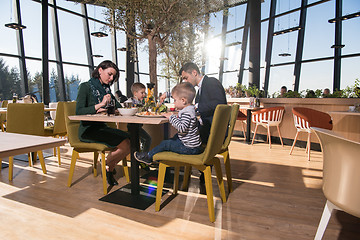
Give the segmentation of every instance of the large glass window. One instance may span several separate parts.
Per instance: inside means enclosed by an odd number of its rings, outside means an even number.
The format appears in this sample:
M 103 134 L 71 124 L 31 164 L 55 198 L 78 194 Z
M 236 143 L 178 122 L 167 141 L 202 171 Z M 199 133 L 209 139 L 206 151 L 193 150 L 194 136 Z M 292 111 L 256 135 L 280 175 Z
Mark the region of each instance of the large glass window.
M 293 78 L 294 65 L 288 65 L 284 66 L 272 67 L 270 73 L 270 79 L 268 92 L 271 95 L 276 92 L 279 92 L 281 87 L 286 86 L 290 91 L 293 87 L 293 83 L 294 77 Z
M 299 87 L 300 92 L 302 90 L 310 89 L 315 91 L 317 89 L 322 89 L 327 88 L 332 89 L 333 80 L 333 61 L 322 61 L 318 62 L 302 63 L 300 82 Z
M 12 1 L 1 1 L 0 6 L 0 24 L 1 22 L 0 29 L 1 33 L 0 42 L 0 53 L 14 54 L 18 54 L 17 44 L 13 44 L 17 42 L 16 37 L 16 30 L 9 28 L 5 27 L 4 25 L 8 23 L 15 22 L 14 15 L 14 10 L 13 6 Z
M 63 61 L 68 62 L 87 64 L 87 58 L 86 51 L 82 18 L 78 16 L 62 11 L 58 11 L 59 24 L 60 34 L 60 39 L 62 51 Z
M 328 23 L 328 20 L 334 17 L 334 1 L 326 2 L 325 3 L 314 6 L 307 9 L 307 19 L 305 29 L 305 33 L 303 55 L 303 59 L 310 59 L 330 56 L 334 56 L 333 50 L 331 47 L 334 43 L 335 26 L 331 23 Z
M 343 89 L 348 86 L 350 86 L 354 85 L 356 79 L 359 79 L 360 81 L 360 71 L 358 70 L 358 66 L 360 66 L 360 57 L 356 57 L 352 58 L 346 58 L 342 59 L 341 68 L 341 81 L 340 88 Z

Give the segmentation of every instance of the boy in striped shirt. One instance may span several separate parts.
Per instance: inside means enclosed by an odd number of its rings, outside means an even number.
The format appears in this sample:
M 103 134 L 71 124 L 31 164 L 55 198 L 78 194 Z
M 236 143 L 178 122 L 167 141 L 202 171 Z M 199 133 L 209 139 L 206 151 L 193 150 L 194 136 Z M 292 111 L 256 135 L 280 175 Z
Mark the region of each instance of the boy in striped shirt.
M 157 153 L 167 151 L 183 154 L 193 155 L 194 154 L 199 154 L 204 150 L 201 146 L 201 140 L 198 125 L 198 121 L 195 112 L 195 108 L 192 103 L 195 96 L 196 92 L 192 84 L 187 82 L 183 82 L 175 86 L 172 90 L 171 94 L 174 100 L 175 109 L 179 110 L 177 115 L 170 113 L 164 113 L 163 115 L 169 119 L 169 121 L 178 132 L 173 138 L 167 140 L 163 140 L 159 145 L 155 147 L 149 152 L 135 152 L 134 155 L 137 161 L 150 165 L 153 162 L 152 157 Z

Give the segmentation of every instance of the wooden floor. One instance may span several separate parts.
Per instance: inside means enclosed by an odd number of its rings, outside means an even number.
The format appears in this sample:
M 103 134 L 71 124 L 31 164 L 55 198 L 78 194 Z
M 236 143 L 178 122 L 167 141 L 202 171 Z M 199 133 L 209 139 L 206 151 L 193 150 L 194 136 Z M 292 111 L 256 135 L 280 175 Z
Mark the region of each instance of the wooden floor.
M 289 146 L 282 147 L 274 144 L 271 150 L 263 142 L 247 146 L 242 138 L 234 137 L 230 147 L 232 171 L 235 190 L 228 197 L 228 201 L 222 205 L 213 171 L 213 180 L 216 214 L 216 223 L 210 223 L 208 217 L 206 195 L 204 195 L 204 187 L 199 184 L 199 172 L 194 169 L 188 192 L 181 191 L 175 197 L 171 197 L 171 189 L 163 198 L 164 205 L 160 212 L 155 212 L 154 204 L 145 210 L 140 210 L 100 201 L 99 198 L 103 197 L 101 175 L 95 178 L 91 173 L 91 155 L 83 154 L 75 167 L 74 184 L 70 189 L 66 185 L 69 169 L 71 147 L 62 148 L 62 165 L 58 167 L 56 157 L 48 157 L 46 163 L 48 174 L 43 175 L 38 161 L 33 168 L 28 166 L 27 162 L 15 161 L 14 176 L 13 182 L 8 182 L 8 167 L 0 171 L 0 239 L 177 239 L 313 239 L 326 201 L 321 190 L 322 178 L 322 156 L 320 152 L 312 152 L 311 161 L 307 161 L 304 149 L 295 149 L 293 155 L 289 156 Z M 342 212 L 335 212 L 331 218 L 323 239 L 360 239 L 360 220 Z M 122 168 L 117 166 L 119 183 L 110 193 L 127 184 L 122 176 Z

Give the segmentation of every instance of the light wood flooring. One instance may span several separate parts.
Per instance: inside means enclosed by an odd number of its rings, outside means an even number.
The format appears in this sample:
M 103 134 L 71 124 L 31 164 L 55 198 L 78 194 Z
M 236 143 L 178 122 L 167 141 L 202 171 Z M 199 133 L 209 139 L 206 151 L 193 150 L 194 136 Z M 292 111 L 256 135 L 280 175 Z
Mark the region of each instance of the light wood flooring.
M 295 148 L 293 155 L 289 155 L 290 146 L 273 145 L 271 150 L 266 143 L 257 143 L 252 146 L 245 144 L 243 138 L 234 137 L 230 147 L 230 151 L 234 188 L 234 192 L 228 195 L 228 201 L 222 205 L 220 198 L 214 170 L 213 176 L 216 216 L 215 224 L 209 221 L 204 187 L 199 184 L 199 172 L 194 169 L 188 192 L 180 191 L 175 197 L 171 196 L 171 186 L 168 186 L 170 191 L 162 198 L 164 203 L 160 212 L 155 212 L 154 204 L 145 210 L 140 210 L 100 201 L 99 198 L 103 197 L 101 175 L 95 178 L 91 172 L 91 154 L 80 154 L 81 159 L 77 163 L 73 180 L 74 184 L 70 189 L 66 186 L 72 149 L 68 146 L 62 148 L 62 164 L 59 168 L 56 157 L 47 157 L 46 162 L 48 174 L 43 174 L 38 161 L 33 169 L 25 162 L 15 161 L 13 182 L 8 182 L 8 167 L 0 171 L 0 239 L 146 239 L 298 239 L 313 239 L 326 201 L 321 189 L 322 179 L 322 153 L 312 151 L 311 161 L 307 161 L 304 149 Z M 345 213 L 335 211 L 332 216 L 323 239 L 360 239 L 360 220 Z M 126 184 L 121 167 L 117 166 L 117 176 L 120 185 L 110 190 L 111 193 Z

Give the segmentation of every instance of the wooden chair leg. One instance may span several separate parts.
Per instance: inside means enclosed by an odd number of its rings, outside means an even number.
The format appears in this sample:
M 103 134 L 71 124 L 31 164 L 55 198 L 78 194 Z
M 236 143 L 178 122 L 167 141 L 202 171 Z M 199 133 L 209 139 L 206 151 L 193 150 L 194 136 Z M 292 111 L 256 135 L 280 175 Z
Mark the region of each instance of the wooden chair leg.
M 68 187 L 71 187 L 72 179 L 75 167 L 76 161 L 78 157 L 79 153 L 77 151 L 73 150 L 72 155 L 72 157 L 71 161 L 69 174 L 68 181 Z
M 124 174 L 126 179 L 127 183 L 130 183 L 129 170 L 127 165 L 127 161 L 126 156 L 122 161 Z
M 310 157 L 311 143 L 311 133 L 308 133 L 308 139 L 307 142 L 308 140 L 307 144 L 308 156 L 308 161 L 310 161 Z
M 184 170 L 184 174 L 182 186 L 182 190 L 188 189 L 189 181 L 191 173 L 191 171 L 192 167 L 188 165 L 186 165 Z
M 179 185 L 179 172 L 180 168 L 181 167 L 177 166 L 175 167 L 174 168 L 174 179 L 173 190 L 173 194 L 177 194 L 178 189 Z
M 163 186 L 164 182 L 165 174 L 167 166 L 164 164 L 160 162 L 159 167 L 158 173 L 157 186 L 156 198 L 155 207 L 155 211 L 159 211 L 160 209 L 162 193 Z
M 253 145 L 256 134 L 258 128 L 258 124 L 256 124 L 256 125 L 253 137 L 251 145 Z
M 97 177 L 97 168 L 98 156 L 99 154 L 96 150 L 94 153 L 93 165 L 93 169 L 94 177 Z
M 60 153 L 60 147 L 57 147 L 57 153 L 58 161 L 58 165 L 61 166 L 61 162 Z
M 33 166 L 31 153 L 28 153 L 28 159 L 29 167 L 32 167 Z
M 209 166 L 207 166 L 204 171 L 205 184 L 206 190 L 208 207 L 209 217 L 210 221 L 213 222 L 215 221 L 215 213 L 214 208 L 213 191 L 212 186 L 211 171 L 211 167 Z
M 41 151 L 36 152 L 38 153 L 39 158 L 43 173 L 45 174 L 47 173 L 44 159 L 43 154 L 43 152 Z
M 277 128 L 279 135 L 282 147 L 283 145 L 284 147 L 283 142 L 280 130 L 279 126 L 277 124 Z
M 53 150 L 53 155 L 55 158 L 56 154 L 56 147 L 54 147 Z
M 12 156 L 10 157 L 9 158 L 9 177 L 8 175 L 9 181 L 11 181 L 13 180 L 13 156 Z
M 0 158 L 0 169 L 2 169 L 2 158 Z
M 267 133 L 269 140 L 269 147 L 271 150 L 271 139 L 270 126 L 267 126 Z
M 291 155 L 293 150 L 298 137 L 299 132 L 297 130 L 293 144 L 290 151 L 289 155 Z
M 228 190 L 230 194 L 233 190 L 232 180 L 231 169 L 229 153 L 228 149 L 226 152 L 225 150 L 225 152 L 221 154 L 223 156 L 224 160 L 224 162 L 226 174 L 228 186 Z
M 102 173 L 103 189 L 104 195 L 108 194 L 107 193 L 107 188 L 106 171 L 106 161 L 105 152 L 101 152 L 101 167 Z
M 226 197 L 224 185 L 222 173 L 221 168 L 220 162 L 218 158 L 214 158 L 214 167 L 216 172 L 217 180 L 220 192 L 220 195 L 223 203 L 227 202 L 226 201 Z

